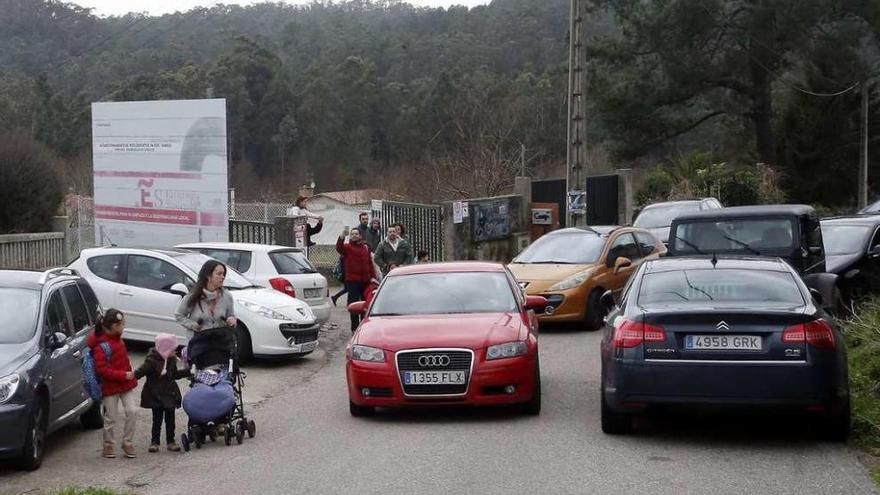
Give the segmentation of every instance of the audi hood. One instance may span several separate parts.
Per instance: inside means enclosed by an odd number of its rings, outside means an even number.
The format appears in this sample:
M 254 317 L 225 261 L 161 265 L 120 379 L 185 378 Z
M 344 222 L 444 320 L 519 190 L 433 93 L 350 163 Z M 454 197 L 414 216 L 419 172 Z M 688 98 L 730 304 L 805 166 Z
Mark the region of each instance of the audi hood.
M 369 317 L 362 325 L 358 332 L 355 343 L 384 349 L 393 352 L 405 349 L 451 347 L 474 349 L 481 349 L 491 345 L 525 339 L 525 332 L 520 315 L 516 313 L 488 313 L 482 314 L 429 315 Z

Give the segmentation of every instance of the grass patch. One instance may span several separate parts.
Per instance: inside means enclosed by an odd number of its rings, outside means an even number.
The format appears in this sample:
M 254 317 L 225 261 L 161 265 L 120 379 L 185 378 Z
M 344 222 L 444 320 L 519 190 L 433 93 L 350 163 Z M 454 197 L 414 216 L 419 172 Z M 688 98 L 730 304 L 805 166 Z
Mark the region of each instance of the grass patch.
M 853 434 L 853 439 L 872 454 L 876 455 L 880 454 L 880 298 L 875 298 L 862 303 L 848 320 L 841 325 L 848 353 Z M 876 471 L 873 475 L 876 481 L 880 475 Z

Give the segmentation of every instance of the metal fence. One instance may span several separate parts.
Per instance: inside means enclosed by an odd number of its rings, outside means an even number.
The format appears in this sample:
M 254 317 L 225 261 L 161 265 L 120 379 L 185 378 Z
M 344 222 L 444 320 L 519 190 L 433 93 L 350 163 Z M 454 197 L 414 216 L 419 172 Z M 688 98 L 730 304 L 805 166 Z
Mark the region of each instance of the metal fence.
M 288 209 L 295 205 L 284 203 L 246 203 L 230 202 L 229 207 L 229 215 L 231 219 L 255 222 L 273 222 L 276 217 L 285 216 Z
M 237 242 L 259 244 L 275 244 L 276 240 L 274 223 L 265 222 L 244 221 L 229 219 L 229 242 Z
M 380 216 L 383 226 L 389 226 L 395 223 L 401 223 L 405 229 L 404 236 L 412 246 L 414 255 L 423 250 L 428 253 L 429 261 L 444 261 L 443 254 L 442 207 L 438 205 L 431 205 L 399 202 L 383 201 L 381 212 L 377 211 L 372 212 L 374 216 Z

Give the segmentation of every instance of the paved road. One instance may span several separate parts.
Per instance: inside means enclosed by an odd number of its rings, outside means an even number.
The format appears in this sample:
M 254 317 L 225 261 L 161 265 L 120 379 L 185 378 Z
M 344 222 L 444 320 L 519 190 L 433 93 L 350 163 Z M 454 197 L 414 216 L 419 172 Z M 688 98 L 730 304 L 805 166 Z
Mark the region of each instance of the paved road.
M 329 352 L 294 364 L 252 367 L 251 374 L 263 392 L 249 397 L 260 402 L 251 409 L 258 423 L 258 438 L 228 448 L 218 443 L 186 455 L 142 454 L 138 460 L 99 459 L 99 435 L 72 430 L 55 441 L 44 468 L 35 474 L 3 472 L 1 488 L 15 493 L 73 483 L 92 484 L 158 494 L 243 493 L 401 493 L 652 493 L 758 493 L 839 494 L 878 493 L 856 454 L 845 447 L 811 440 L 803 434 L 805 424 L 737 418 L 661 419 L 644 423 L 636 435 L 617 438 L 603 435 L 599 428 L 597 335 L 564 330 L 545 331 L 541 338 L 544 408 L 540 417 L 521 417 L 502 410 L 442 410 L 380 413 L 376 418 L 358 419 L 348 416 L 341 348 L 344 336 L 344 325 L 321 336 Z M 340 312 L 333 319 L 341 323 L 346 317 Z

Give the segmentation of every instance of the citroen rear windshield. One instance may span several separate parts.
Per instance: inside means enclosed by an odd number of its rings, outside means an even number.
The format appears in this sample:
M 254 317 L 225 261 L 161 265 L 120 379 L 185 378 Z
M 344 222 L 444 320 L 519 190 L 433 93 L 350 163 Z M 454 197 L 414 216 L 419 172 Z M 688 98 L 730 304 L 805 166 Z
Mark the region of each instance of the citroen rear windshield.
M 446 272 L 442 273 L 428 273 L 388 277 L 384 282 L 371 309 L 371 316 L 389 316 L 443 314 L 504 313 L 518 312 L 517 302 L 508 278 L 504 273 L 490 272 Z
M 801 306 L 805 302 L 799 287 L 790 273 L 773 271 L 736 269 L 696 269 L 653 273 L 645 275 L 641 283 L 638 298 L 639 305 L 677 306 L 692 303 L 733 304 L 742 305 L 772 303 Z

